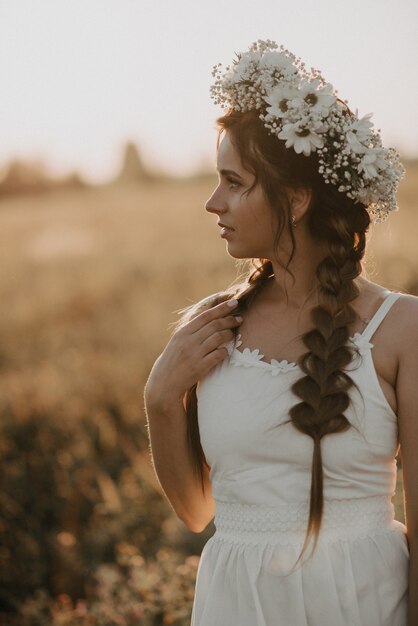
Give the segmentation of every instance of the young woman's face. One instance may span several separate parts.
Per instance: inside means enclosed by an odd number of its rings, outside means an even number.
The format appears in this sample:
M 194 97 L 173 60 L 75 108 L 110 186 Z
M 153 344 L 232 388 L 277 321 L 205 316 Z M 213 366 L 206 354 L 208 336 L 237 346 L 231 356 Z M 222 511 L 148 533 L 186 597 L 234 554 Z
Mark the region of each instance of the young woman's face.
M 243 194 L 253 183 L 255 179 L 254 175 L 243 168 L 239 155 L 226 132 L 219 147 L 217 168 L 219 177 L 219 184 L 205 204 L 206 211 L 218 215 L 218 223 L 221 229 L 220 236 L 226 240 L 228 253 L 235 258 L 267 258 L 272 259 L 274 235 L 276 227 L 276 219 L 274 214 L 264 197 L 262 190 L 259 184 L 248 194 Z

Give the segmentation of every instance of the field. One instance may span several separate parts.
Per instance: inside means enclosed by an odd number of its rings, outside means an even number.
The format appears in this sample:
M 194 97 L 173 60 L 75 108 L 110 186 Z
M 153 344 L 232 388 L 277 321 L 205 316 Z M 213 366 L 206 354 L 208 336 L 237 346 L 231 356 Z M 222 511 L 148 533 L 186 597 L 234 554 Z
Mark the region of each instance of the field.
M 226 253 L 214 219 L 204 211 L 204 204 L 216 181 L 210 176 L 197 179 L 106 186 L 4 198 L 0 204 L 0 291 L 2 304 L 0 358 L 1 454 L 5 472 L 0 491 L 0 518 L 1 610 L 10 615 L 19 607 L 23 624 L 187 624 L 192 600 L 194 578 L 201 548 L 213 531 L 212 525 L 201 535 L 192 534 L 179 522 L 162 494 L 149 460 L 142 393 L 149 370 L 166 343 L 178 309 L 228 285 L 238 275 L 235 263 Z M 410 163 L 399 193 L 400 211 L 370 234 L 366 267 L 369 279 L 392 289 L 418 294 L 418 261 L 417 234 L 418 163 Z M 403 520 L 402 488 L 400 479 L 395 501 L 398 520 Z M 120 616 L 111 617 L 113 605 L 118 604 Z

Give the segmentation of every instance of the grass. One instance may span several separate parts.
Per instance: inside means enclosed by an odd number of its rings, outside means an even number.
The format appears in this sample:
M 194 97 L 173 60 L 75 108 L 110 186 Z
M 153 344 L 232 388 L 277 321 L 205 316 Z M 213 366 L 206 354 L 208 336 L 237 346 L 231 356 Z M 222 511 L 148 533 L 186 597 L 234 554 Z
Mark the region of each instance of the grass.
M 198 180 L 179 180 L 143 185 L 111 186 L 4 199 L 0 202 L 0 296 L 3 303 L 0 322 L 0 406 L 3 414 L 0 452 L 15 480 L 30 480 L 19 464 L 24 449 L 27 469 L 38 453 L 65 484 L 68 476 L 65 468 L 84 467 L 79 483 L 62 490 L 61 505 L 71 493 L 75 508 L 61 510 L 58 527 L 50 527 L 66 555 L 76 540 L 84 514 L 87 525 L 107 517 L 101 547 L 103 559 L 112 557 L 112 545 L 126 535 L 152 553 L 160 535 L 162 542 L 191 555 L 198 553 L 209 535 L 196 536 L 185 531 L 163 498 L 149 461 L 142 392 L 149 370 L 168 340 L 176 310 L 226 286 L 237 277 L 236 263 L 227 255 L 213 217 L 206 214 L 203 206 L 215 183 L 215 177 Z M 366 268 L 370 279 L 391 289 L 418 293 L 418 252 L 416 241 L 418 214 L 414 207 L 418 196 L 418 164 L 410 163 L 399 193 L 400 210 L 386 223 L 377 226 L 369 238 Z M 156 533 L 143 532 L 135 535 L 135 520 L 121 517 L 130 493 L 145 508 L 150 501 L 156 514 L 147 521 L 156 527 Z M 53 592 L 65 592 L 68 581 L 63 573 L 69 556 L 62 557 L 60 576 L 53 575 Z M 403 520 L 402 475 L 399 471 L 395 501 L 397 519 Z M 19 449 L 14 439 L 23 434 L 33 442 L 31 448 L 26 440 Z M 2 552 L 0 562 L 5 566 L 7 559 Z M 60 437 L 70 442 L 67 449 Z M 77 572 L 77 558 L 71 567 Z

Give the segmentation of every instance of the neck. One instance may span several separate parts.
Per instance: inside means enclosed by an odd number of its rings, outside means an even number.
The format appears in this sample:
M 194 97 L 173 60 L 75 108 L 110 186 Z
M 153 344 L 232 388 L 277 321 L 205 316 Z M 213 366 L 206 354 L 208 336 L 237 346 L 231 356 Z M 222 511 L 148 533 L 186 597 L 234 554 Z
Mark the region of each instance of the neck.
M 288 303 L 288 308 L 292 308 L 299 309 L 307 304 L 314 306 L 317 302 L 317 291 L 319 284 L 316 275 L 316 268 L 321 261 L 325 256 L 323 249 L 309 238 L 305 236 L 301 242 L 302 234 L 300 231 L 297 238 L 295 253 L 293 258 L 286 271 L 283 267 L 286 263 L 289 253 L 278 259 L 271 258 L 274 273 L 269 289 L 269 294 L 272 301 L 283 302 Z M 293 273 L 294 279 L 290 273 Z

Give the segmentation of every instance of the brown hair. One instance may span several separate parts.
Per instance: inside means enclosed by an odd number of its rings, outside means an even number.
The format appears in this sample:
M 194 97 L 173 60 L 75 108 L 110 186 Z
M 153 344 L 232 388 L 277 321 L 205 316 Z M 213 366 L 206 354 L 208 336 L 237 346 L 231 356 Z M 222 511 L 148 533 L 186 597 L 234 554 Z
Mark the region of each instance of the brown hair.
M 353 201 L 331 184 L 326 184 L 318 170 L 318 162 L 314 152 L 308 157 L 285 147 L 284 142 L 267 132 L 256 111 L 240 112 L 231 110 L 217 120 L 219 129 L 218 148 L 222 132 L 227 131 L 240 156 L 243 167 L 255 175 L 255 181 L 248 193 L 259 183 L 270 206 L 277 216 L 278 224 L 274 242 L 276 246 L 286 225 L 292 241 L 292 249 L 285 267 L 286 271 L 294 255 L 296 244 L 291 223 L 291 209 L 287 193 L 287 189 L 309 188 L 312 193 L 311 203 L 306 215 L 306 227 L 311 236 L 322 246 L 325 254 L 316 269 L 319 305 L 312 309 L 311 316 L 314 327 L 303 335 L 302 339 L 307 349 L 298 362 L 304 375 L 292 385 L 292 390 L 301 400 L 289 410 L 290 420 L 297 429 L 313 438 L 313 452 L 309 514 L 306 537 L 299 559 L 313 534 L 315 549 L 319 534 L 323 510 L 323 471 L 321 455 L 321 439 L 325 436 L 347 430 L 351 426 L 344 414 L 350 403 L 348 391 L 355 382 L 342 370 L 351 361 L 355 348 L 347 345 L 349 336 L 348 325 L 358 318 L 350 303 L 359 295 L 359 290 L 353 280 L 363 272 L 361 261 L 365 252 L 366 234 L 370 224 L 370 217 L 364 205 Z M 255 296 L 263 289 L 273 272 L 272 262 L 267 259 L 252 260 L 251 270 L 243 282 L 231 286 L 210 300 L 212 306 L 231 297 L 238 298 L 240 312 L 247 310 Z M 186 409 L 188 420 L 188 438 L 194 464 L 203 484 L 204 453 L 200 442 L 197 413 L 196 384 L 186 393 Z M 181 326 L 202 309 L 202 303 L 188 308 L 177 326 Z

